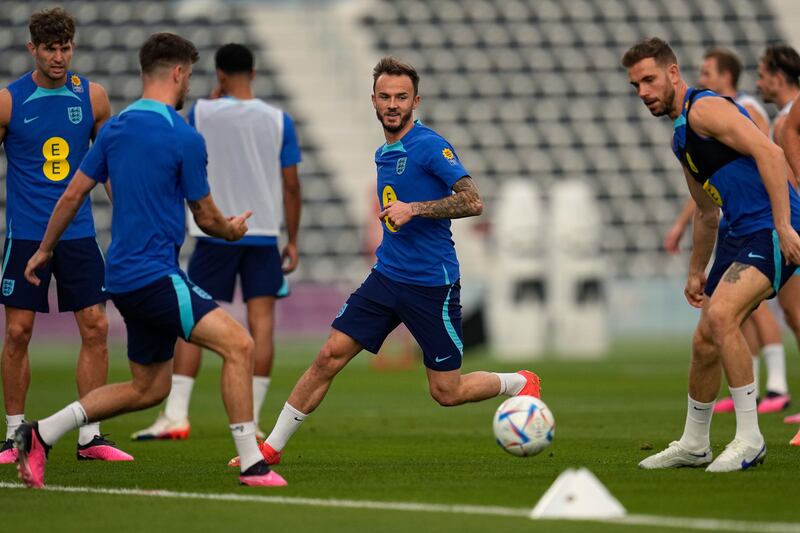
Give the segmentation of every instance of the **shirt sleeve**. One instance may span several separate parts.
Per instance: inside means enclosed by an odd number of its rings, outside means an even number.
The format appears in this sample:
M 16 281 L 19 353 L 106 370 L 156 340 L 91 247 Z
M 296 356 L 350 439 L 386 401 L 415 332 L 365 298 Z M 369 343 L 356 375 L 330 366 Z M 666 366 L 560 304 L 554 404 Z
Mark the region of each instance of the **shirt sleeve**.
M 452 146 L 448 142 L 441 138 L 433 138 L 429 144 L 429 149 L 426 162 L 426 169 L 445 183 L 450 188 L 459 180 L 464 177 L 469 175 L 468 171 L 462 165 Z
M 181 167 L 180 181 L 184 196 L 189 201 L 195 201 L 207 196 L 210 192 L 207 176 L 207 154 L 204 140 L 202 136 L 196 132 L 192 131 L 190 135 L 186 135 L 183 141 Z
M 301 160 L 300 150 L 293 121 L 289 115 L 284 112 L 283 115 L 284 119 L 283 138 L 280 156 L 281 163 L 281 167 L 285 168 L 297 165 Z
M 187 116 L 187 120 L 188 124 L 195 128 L 196 128 L 195 117 L 195 112 L 197 104 L 197 102 L 195 102 L 190 109 Z
M 80 165 L 79 169 L 90 178 L 100 183 L 105 183 L 108 178 L 108 166 L 105 147 L 106 143 L 104 134 L 108 125 L 108 121 L 100 130 L 94 142 L 82 161 Z

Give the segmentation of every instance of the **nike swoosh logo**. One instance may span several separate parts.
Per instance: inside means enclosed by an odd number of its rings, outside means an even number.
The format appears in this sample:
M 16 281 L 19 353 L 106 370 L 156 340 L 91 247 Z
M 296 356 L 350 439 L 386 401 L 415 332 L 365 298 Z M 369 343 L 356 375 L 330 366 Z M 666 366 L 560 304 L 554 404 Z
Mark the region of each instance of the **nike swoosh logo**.
M 39 118 L 39 116 L 35 116 L 37 117 L 29 118 L 31 119 L 25 118 L 23 119 L 25 124 L 27 124 Z
M 700 411 L 705 411 L 710 409 L 712 408 L 699 408 L 695 406 L 693 406 L 694 409 Z
M 757 254 L 754 254 L 751 252 L 747 254 L 749 258 L 766 259 L 765 257 Z
M 692 457 L 702 458 L 706 457 L 708 454 L 708 452 L 705 452 L 701 454 L 697 454 L 689 452 L 689 455 L 694 456 Z
M 104 285 L 102 286 L 101 287 L 101 292 L 106 292 L 106 289 Z
M 449 356 L 442 358 L 441 358 L 437 356 L 435 359 L 435 362 L 438 363 L 439 363 L 448 359 L 453 356 Z
M 298 417 L 294 417 L 294 420 L 299 422 L 303 422 L 305 420 Z
M 749 462 L 743 459 L 741 465 L 743 470 L 747 469 L 755 463 L 758 462 L 765 452 L 767 446 L 764 444 L 752 461 Z
M 749 395 L 753 394 L 755 391 L 754 389 L 749 391 L 745 394 Z

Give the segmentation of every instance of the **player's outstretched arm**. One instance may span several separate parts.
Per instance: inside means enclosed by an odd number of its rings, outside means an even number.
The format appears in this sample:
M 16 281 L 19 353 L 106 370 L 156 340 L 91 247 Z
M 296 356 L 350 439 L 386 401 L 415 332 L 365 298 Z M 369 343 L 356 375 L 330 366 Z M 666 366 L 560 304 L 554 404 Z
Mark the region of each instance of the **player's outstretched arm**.
M 52 256 L 53 249 L 62 235 L 74 218 L 78 210 L 97 182 L 78 169 L 67 188 L 61 196 L 52 213 L 43 238 L 37 251 L 28 262 L 25 271 L 25 278 L 35 286 L 39 285 L 40 281 L 34 272 L 49 261 Z
M 10 92 L 5 88 L 0 89 L 0 145 L 4 141 L 7 129 L 11 119 L 12 103 L 12 98 Z
M 769 197 L 775 226 L 783 253 L 793 264 L 800 264 L 800 235 L 792 228 L 787 180 L 786 159 L 783 150 L 761 133 L 752 121 L 748 119 L 727 101 L 721 98 L 704 98 L 695 104 L 689 117 L 690 125 L 698 134 L 712 137 L 742 154 L 750 156 L 755 159 L 761 177 Z
M 783 144 L 781 145 L 784 151 L 795 177 L 800 177 L 800 95 L 796 100 L 790 112 L 786 118 L 783 127 L 782 138 Z
M 695 307 L 702 307 L 704 290 L 706 281 L 705 269 L 712 255 L 719 222 L 719 208 L 707 195 L 700 185 L 684 166 L 684 173 L 691 196 L 690 202 L 695 206 L 693 210 L 693 244 L 685 293 L 688 302 Z
M 219 210 L 210 193 L 201 199 L 187 202 L 192 213 L 193 217 L 199 228 L 212 237 L 222 238 L 229 241 L 233 241 L 240 240 L 248 230 L 246 220 L 253 214 L 250 210 L 240 215 L 229 217 L 225 217 Z

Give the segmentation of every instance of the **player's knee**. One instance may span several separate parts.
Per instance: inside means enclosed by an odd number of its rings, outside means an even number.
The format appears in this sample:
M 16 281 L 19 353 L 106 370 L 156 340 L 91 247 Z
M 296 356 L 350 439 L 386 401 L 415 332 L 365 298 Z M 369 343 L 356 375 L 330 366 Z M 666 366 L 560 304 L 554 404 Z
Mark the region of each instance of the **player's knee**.
M 711 334 L 714 339 L 721 339 L 733 329 L 738 327 L 735 321 L 735 317 L 726 306 L 711 304 L 707 311 L 707 317 L 708 325 Z
M 155 380 L 148 382 L 139 382 L 134 384 L 139 400 L 139 407 L 143 409 L 154 406 L 162 402 L 169 394 L 171 387 L 171 380 Z
M 81 331 L 83 342 L 93 344 L 106 342 L 109 327 L 107 318 L 105 314 L 98 314 L 97 316 L 93 317 L 91 321 L 84 323 Z
M 445 389 L 432 385 L 430 388 L 430 393 L 433 399 L 440 405 L 444 407 L 447 407 L 459 405 L 463 403 L 460 399 L 456 391 Z
M 14 323 L 6 325 L 5 343 L 10 347 L 17 348 L 24 348 L 29 344 L 32 334 L 32 325 L 21 323 Z
M 798 332 L 798 329 L 800 329 L 800 310 L 795 309 L 795 305 L 784 305 L 783 303 L 781 305 L 787 325 L 795 332 Z
M 316 372 L 329 377 L 333 377 L 342 369 L 346 362 L 344 357 L 336 353 L 327 343 L 320 351 L 314 361 L 313 366 Z
M 250 366 L 253 364 L 254 343 L 253 338 L 242 329 L 242 332 L 234 337 L 230 342 L 228 349 L 222 354 L 226 357 Z

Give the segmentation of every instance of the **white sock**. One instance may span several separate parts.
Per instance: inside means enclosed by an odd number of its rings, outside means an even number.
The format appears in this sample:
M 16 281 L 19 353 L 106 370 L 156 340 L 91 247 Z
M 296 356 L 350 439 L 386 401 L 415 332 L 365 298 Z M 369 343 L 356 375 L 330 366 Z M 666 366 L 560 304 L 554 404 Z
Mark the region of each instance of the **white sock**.
M 7 427 L 6 436 L 6 440 L 13 438 L 14 434 L 16 430 L 24 421 L 24 413 L 19 415 L 6 415 L 6 423 Z
M 754 380 L 754 384 L 757 392 L 756 393 L 757 397 L 759 395 L 760 369 L 760 359 L 757 354 L 752 357 L 752 363 Z
M 710 445 L 710 429 L 715 401 L 707 403 L 699 402 L 693 399 L 689 395 L 688 399 L 687 414 L 684 432 L 680 440 L 681 446 L 685 449 L 698 452 L 707 450 Z
M 757 394 L 753 382 L 751 384 L 736 388 L 729 387 L 734 403 L 736 419 L 736 433 L 735 437 L 744 441 L 753 446 L 760 446 L 763 442 L 763 438 L 760 431 L 758 423 L 756 398 Z
M 253 379 L 253 397 L 254 419 L 257 426 L 260 418 L 260 412 L 266 395 L 268 391 L 271 379 L 270 377 L 254 376 Z
M 264 459 L 258 447 L 255 435 L 256 431 L 256 424 L 251 420 L 250 422 L 242 422 L 229 425 L 240 460 L 240 469 L 243 472 L 259 461 Z
M 294 408 L 287 402 L 284 406 L 280 414 L 276 423 L 266 441 L 275 451 L 281 451 L 294 433 L 300 426 L 305 419 L 307 415 Z
M 39 421 L 38 426 L 39 434 L 46 445 L 52 445 L 67 432 L 88 423 L 88 418 L 85 411 L 80 403 L 77 400 L 49 417 Z
M 165 416 L 171 420 L 176 422 L 180 422 L 188 419 L 188 409 L 194 383 L 194 378 L 187 376 L 177 374 L 173 374 L 172 379 L 172 387 L 166 402 L 165 411 Z
M 100 435 L 100 422 L 95 422 L 83 426 L 79 428 L 79 432 L 78 443 L 82 446 L 87 444 L 92 441 L 94 437 Z
M 779 343 L 773 343 L 763 347 L 762 351 L 767 369 L 767 378 L 766 391 L 781 394 L 788 394 L 788 388 L 786 370 L 785 353 L 783 344 Z
M 499 395 L 514 396 L 518 394 L 524 387 L 526 383 L 526 378 L 520 374 L 516 373 L 494 373 L 500 380 L 500 390 Z

